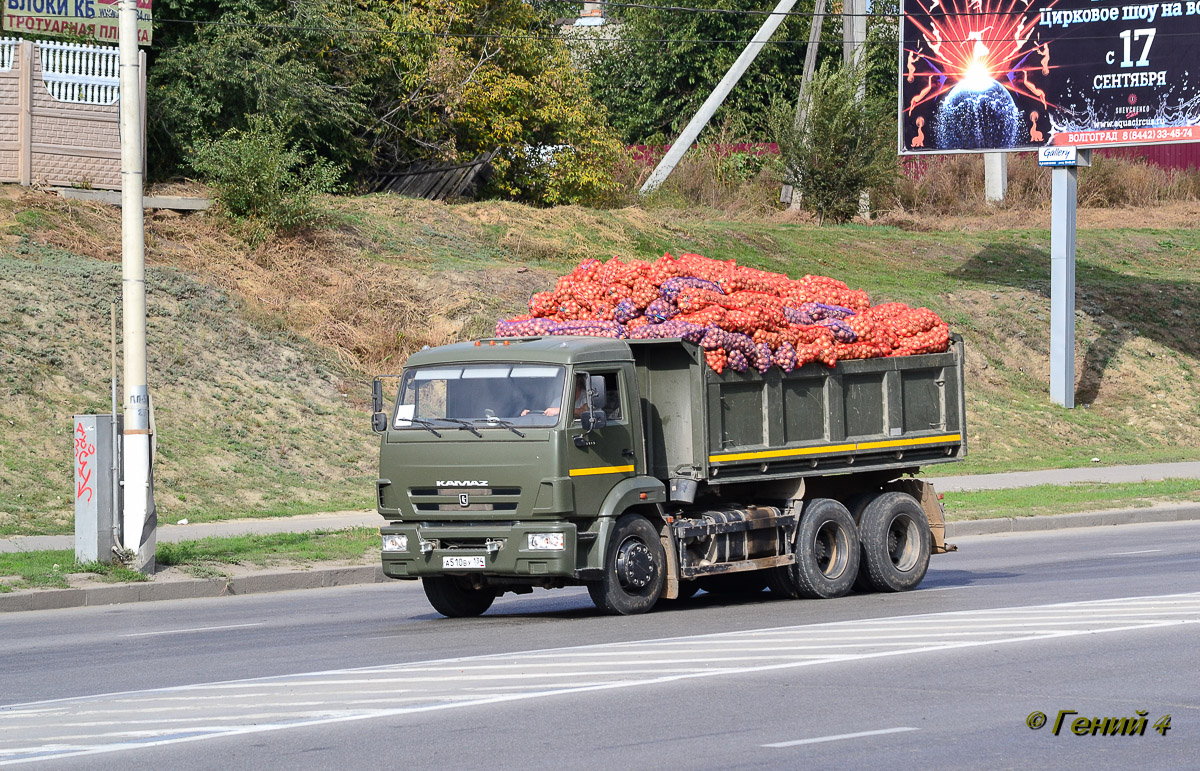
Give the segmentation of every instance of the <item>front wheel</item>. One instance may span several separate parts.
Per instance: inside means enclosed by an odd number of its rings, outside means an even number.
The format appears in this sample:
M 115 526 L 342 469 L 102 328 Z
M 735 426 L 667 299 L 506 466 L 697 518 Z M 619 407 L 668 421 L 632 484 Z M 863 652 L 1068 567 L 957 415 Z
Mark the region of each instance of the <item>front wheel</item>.
M 479 616 L 489 609 L 497 596 L 495 591 L 486 587 L 475 588 L 468 578 L 457 576 L 433 576 L 423 578 L 421 582 L 428 600 L 435 610 L 446 617 L 454 618 Z
M 666 557 L 657 531 L 645 517 L 628 513 L 617 521 L 607 551 L 603 579 L 588 584 L 588 591 L 595 605 L 606 613 L 617 615 L 633 615 L 649 611 L 659 599 L 665 581 Z

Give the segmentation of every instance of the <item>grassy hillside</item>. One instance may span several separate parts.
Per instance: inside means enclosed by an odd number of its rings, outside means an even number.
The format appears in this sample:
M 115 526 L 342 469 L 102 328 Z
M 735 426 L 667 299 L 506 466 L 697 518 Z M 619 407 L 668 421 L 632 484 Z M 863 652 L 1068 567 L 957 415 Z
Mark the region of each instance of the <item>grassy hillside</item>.
M 896 218 L 888 225 L 821 228 L 780 215 L 740 219 L 698 210 L 638 209 L 595 211 L 572 207 L 543 210 L 501 203 L 455 205 L 373 196 L 332 200 L 332 225 L 310 236 L 249 249 L 211 217 L 158 212 L 147 217 L 150 370 L 159 434 L 158 501 L 165 520 L 370 506 L 375 440 L 367 426 L 368 375 L 398 369 L 405 355 L 418 347 L 487 333 L 498 316 L 520 313 L 528 296 L 584 257 L 644 257 L 691 251 L 797 275 L 822 272 L 869 291 L 874 302 L 901 300 L 934 308 L 967 340 L 970 461 L 952 467 L 955 473 L 1084 464 L 1200 459 L 1200 329 L 1196 274 L 1200 261 L 1200 234 L 1191 229 L 1199 207 L 1183 203 L 1153 210 L 1081 213 L 1077 283 L 1079 409 L 1066 411 L 1048 404 L 1049 270 L 1048 211 L 1010 212 L 967 220 Z M 8 187 L 0 203 L 0 431 L 0 533 L 67 532 L 70 528 L 70 414 L 108 410 L 108 302 L 119 295 L 119 211 Z

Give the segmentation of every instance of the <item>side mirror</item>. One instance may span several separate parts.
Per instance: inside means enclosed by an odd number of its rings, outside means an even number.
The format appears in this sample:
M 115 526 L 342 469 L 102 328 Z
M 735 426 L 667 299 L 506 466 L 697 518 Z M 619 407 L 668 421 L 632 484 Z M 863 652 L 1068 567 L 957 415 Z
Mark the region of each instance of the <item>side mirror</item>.
M 591 411 L 602 410 L 606 404 L 607 398 L 605 380 L 602 375 L 589 376 L 588 389 L 588 409 Z
M 372 383 L 372 409 L 373 413 L 378 413 L 382 412 L 383 395 L 382 392 L 382 382 L 380 378 L 375 378 Z M 383 426 L 386 428 L 386 419 Z
M 585 412 L 581 416 L 581 426 L 584 432 L 606 428 L 607 422 L 607 417 L 605 412 L 599 409 Z
M 372 430 L 376 433 L 382 433 L 386 431 L 388 426 L 388 417 L 385 413 L 376 411 L 372 417 Z

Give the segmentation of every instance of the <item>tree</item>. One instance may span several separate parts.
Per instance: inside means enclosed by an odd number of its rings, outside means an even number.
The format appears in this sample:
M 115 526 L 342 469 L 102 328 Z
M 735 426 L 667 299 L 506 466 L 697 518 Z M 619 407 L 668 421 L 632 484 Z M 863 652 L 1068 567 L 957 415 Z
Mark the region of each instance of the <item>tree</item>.
M 894 181 L 897 173 L 894 103 L 883 97 L 869 94 L 858 97 L 866 66 L 836 66 L 827 61 L 820 65 L 810 85 L 807 118 L 800 126 L 795 124 L 794 104 L 777 99 L 771 107 L 771 127 L 784 161 L 785 179 L 802 195 L 802 207 L 817 214 L 819 222 L 829 219 L 836 223 L 847 222 L 858 213 L 861 191 L 885 189 Z
M 548 25 L 549 10 L 538 10 L 519 0 L 252 0 L 235 6 L 222 0 L 164 0 L 209 21 L 171 38 L 152 69 L 149 90 L 152 145 L 159 175 L 191 167 L 191 147 L 226 135 L 229 130 L 247 131 L 252 116 L 267 118 L 282 133 L 285 144 L 347 167 L 353 176 L 418 160 L 465 161 L 483 151 L 501 148 L 490 184 L 494 193 L 544 204 L 601 200 L 615 189 L 612 173 L 622 148 L 607 124 L 605 111 L 591 98 L 586 77 L 574 67 L 563 43 Z

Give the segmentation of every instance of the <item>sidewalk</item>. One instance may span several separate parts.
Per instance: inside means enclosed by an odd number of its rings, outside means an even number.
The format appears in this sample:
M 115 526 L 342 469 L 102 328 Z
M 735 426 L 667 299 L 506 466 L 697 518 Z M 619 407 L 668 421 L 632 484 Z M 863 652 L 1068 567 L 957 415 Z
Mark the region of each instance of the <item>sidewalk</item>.
M 225 537 L 249 534 L 267 534 L 344 529 L 363 526 L 376 528 L 385 523 L 376 511 L 348 511 L 343 512 L 256 519 L 240 519 L 183 525 L 160 523 L 157 529 L 157 541 L 162 542 L 176 542 L 211 537 Z M 0 552 L 74 549 L 74 535 L 59 535 L 55 536 L 12 536 L 0 539 Z
M 239 569 L 239 575 L 221 579 L 195 579 L 160 575 L 147 583 L 94 585 L 81 588 L 26 590 L 0 595 L 0 612 L 60 608 L 199 597 L 209 597 L 384 582 L 380 566 L 337 565 L 312 568 Z M 1136 482 L 1177 478 L 1200 479 L 1200 462 L 1098 467 L 932 478 L 939 492 L 963 492 L 1085 482 Z M 1111 510 L 1032 517 L 998 518 L 947 523 L 946 538 L 1059 529 L 1200 519 L 1200 504 L 1170 504 L 1126 510 Z M 375 511 L 353 511 L 263 519 L 243 519 L 187 525 L 160 524 L 156 538 L 163 543 L 208 537 L 343 529 L 353 527 L 377 527 L 384 522 Z M 56 536 L 18 536 L 0 539 L 0 552 L 75 548 L 73 535 Z
M 1200 462 L 1169 463 L 1104 467 L 1098 464 L 1090 467 L 979 475 L 938 477 L 932 479 L 939 492 L 970 492 L 982 490 L 1009 489 L 1050 484 L 1066 485 L 1076 483 L 1099 482 L 1104 483 L 1158 481 L 1166 479 L 1200 479 Z

